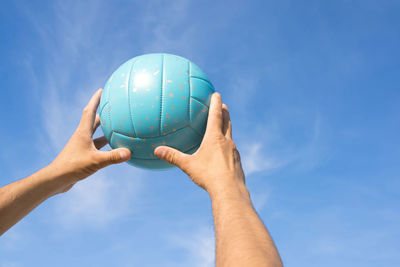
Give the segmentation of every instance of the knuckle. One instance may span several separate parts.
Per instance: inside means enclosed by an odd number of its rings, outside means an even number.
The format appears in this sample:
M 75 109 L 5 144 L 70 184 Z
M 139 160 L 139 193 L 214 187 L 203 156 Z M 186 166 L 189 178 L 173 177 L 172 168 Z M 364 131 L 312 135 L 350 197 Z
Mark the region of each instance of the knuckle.
M 231 146 L 233 150 L 237 150 L 237 147 L 233 140 L 228 140 L 229 145 Z
M 213 114 L 214 117 L 218 119 L 222 119 L 223 115 L 221 110 L 215 110 Z
M 225 136 L 221 133 L 223 132 L 217 131 L 216 131 L 214 136 L 215 140 L 219 143 L 221 143 L 225 142 Z
M 113 152 L 111 153 L 109 153 L 109 161 L 113 163 L 118 162 L 119 159 L 118 154 L 119 153 Z
M 87 106 L 83 109 L 82 113 L 84 114 L 88 114 L 90 111 L 89 107 Z
M 207 134 L 207 131 L 203 139 L 202 143 L 206 143 L 208 147 L 211 144 L 221 143 L 223 140 L 223 135 L 217 131 L 211 130 Z
M 167 161 L 171 163 L 172 164 L 176 165 L 176 159 L 175 152 L 168 152 L 166 156 Z

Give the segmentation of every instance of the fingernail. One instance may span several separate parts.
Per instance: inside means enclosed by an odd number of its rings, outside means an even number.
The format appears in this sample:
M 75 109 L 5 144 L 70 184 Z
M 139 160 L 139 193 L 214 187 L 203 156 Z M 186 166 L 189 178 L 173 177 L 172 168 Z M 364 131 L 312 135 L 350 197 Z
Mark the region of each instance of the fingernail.
M 161 158 L 163 157 L 165 153 L 165 149 L 161 147 L 159 148 L 157 148 L 156 151 L 156 156 L 160 158 Z
M 124 150 L 121 150 L 119 153 L 121 158 L 123 159 L 128 158 L 129 154 L 128 151 Z

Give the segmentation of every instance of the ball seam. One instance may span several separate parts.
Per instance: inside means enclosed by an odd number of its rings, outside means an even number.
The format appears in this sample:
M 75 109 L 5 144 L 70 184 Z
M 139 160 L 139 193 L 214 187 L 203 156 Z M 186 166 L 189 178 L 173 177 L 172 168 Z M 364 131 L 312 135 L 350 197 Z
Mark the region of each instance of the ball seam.
M 132 113 L 130 100 L 131 100 L 130 96 L 131 86 L 131 74 L 133 70 L 136 60 L 134 61 L 133 62 L 131 68 L 129 72 L 128 83 L 128 102 L 129 113 L 132 126 L 133 131 L 133 135 L 136 136 L 137 136 L 134 124 L 133 115 Z
M 164 58 L 164 54 L 162 54 L 161 71 L 161 81 L 160 104 L 160 109 L 159 126 L 159 136 L 163 135 L 162 134 L 162 123 L 163 105 L 163 99 L 164 81 L 164 66 L 165 62 Z
M 191 90 L 191 64 L 189 60 L 188 62 L 188 78 L 189 90 L 188 105 L 187 103 L 188 109 L 188 121 L 187 123 L 189 127 L 191 123 L 191 116 L 190 118 L 191 112 L 191 108 L 190 101 L 192 93 Z

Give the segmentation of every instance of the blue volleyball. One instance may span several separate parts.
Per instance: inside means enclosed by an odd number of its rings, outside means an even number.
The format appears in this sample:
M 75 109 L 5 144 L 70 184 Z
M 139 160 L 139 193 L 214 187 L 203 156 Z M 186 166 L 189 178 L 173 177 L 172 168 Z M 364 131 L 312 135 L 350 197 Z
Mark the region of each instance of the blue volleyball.
M 118 148 L 122 147 L 130 149 L 132 155 L 128 163 L 138 167 L 150 169 L 165 169 L 174 166 L 159 159 L 154 154 L 154 150 L 157 146 L 164 145 L 172 147 L 186 153 L 192 154 L 197 150 L 202 140 L 206 127 L 210 98 L 215 89 L 203 71 L 191 61 L 179 56 L 168 54 L 146 54 L 131 59 L 124 63 L 113 73 L 104 86 L 99 106 L 102 130 L 112 148 Z

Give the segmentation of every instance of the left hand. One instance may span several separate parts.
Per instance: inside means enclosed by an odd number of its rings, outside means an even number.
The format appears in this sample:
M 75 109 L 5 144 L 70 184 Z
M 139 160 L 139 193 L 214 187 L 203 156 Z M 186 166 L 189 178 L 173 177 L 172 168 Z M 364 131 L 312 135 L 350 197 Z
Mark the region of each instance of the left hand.
M 98 151 L 108 143 L 104 136 L 95 139 L 91 138 L 100 124 L 100 120 L 99 116 L 96 112 L 101 97 L 102 89 L 99 89 L 92 97 L 86 107 L 84 108 L 80 123 L 78 127 L 62 151 L 52 163 L 48 166 L 57 173 L 59 178 L 63 180 L 63 186 L 59 192 L 67 192 L 77 182 L 93 174 L 97 171 L 109 165 L 114 164 L 121 163 L 130 159 L 131 153 L 129 149 L 124 148 L 120 148 L 109 151 Z

